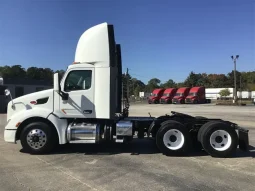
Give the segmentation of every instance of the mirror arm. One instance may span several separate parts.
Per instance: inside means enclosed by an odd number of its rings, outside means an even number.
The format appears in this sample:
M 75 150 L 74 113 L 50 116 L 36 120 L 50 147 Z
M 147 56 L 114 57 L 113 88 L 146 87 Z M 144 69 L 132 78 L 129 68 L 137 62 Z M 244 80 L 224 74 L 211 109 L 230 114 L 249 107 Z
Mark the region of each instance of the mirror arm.
M 62 100 L 66 100 L 64 101 L 68 100 L 69 94 L 64 92 L 60 90 L 58 93 L 62 98 Z

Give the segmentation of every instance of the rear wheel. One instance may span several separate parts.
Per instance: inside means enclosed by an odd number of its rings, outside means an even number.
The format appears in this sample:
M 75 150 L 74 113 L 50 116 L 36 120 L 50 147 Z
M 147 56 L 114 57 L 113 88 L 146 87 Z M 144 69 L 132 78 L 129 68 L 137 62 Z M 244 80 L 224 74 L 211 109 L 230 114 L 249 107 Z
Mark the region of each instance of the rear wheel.
M 199 129 L 197 136 L 198 143 L 199 141 L 201 144 L 201 137 L 203 133 L 204 130 L 211 124 L 215 123 L 217 121 L 210 121 L 206 123 Z M 203 119 L 207 119 L 205 117 L 197 116 L 196 119 L 202 120 Z
M 58 141 L 57 135 L 56 134 L 52 127 L 51 128 L 48 124 L 41 122 L 34 122 L 30 124 L 29 124 L 22 130 L 20 138 L 21 144 L 25 152 L 31 153 L 34 154 L 40 154 L 49 152 L 57 145 Z
M 180 123 L 176 121 L 169 120 L 169 121 L 163 123 L 157 133 L 156 138 L 156 143 L 161 152 L 166 155 L 181 155 L 186 153 L 190 149 L 192 142 L 190 135 L 187 129 Z
M 235 133 L 235 129 L 228 125 L 222 122 L 215 122 L 208 125 L 207 126 L 203 131 L 201 135 L 201 143 L 206 152 L 210 154 L 211 156 L 216 157 L 228 157 L 232 156 L 235 152 L 237 148 L 238 142 L 238 137 L 236 131 Z

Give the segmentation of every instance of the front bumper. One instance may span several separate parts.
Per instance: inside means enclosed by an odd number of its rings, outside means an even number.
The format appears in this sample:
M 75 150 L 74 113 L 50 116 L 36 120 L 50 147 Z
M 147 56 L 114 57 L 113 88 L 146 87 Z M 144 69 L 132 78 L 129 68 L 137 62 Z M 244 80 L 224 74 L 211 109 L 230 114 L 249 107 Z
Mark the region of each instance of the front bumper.
M 14 143 L 16 143 L 16 131 L 18 130 L 14 129 L 5 129 L 4 134 L 4 138 L 5 142 Z
M 172 102 L 172 103 L 176 104 L 180 104 L 182 100 L 177 99 L 173 99 Z
M 185 103 L 194 103 L 194 100 L 190 99 L 191 98 L 186 98 L 185 101 Z
M 160 103 L 163 104 L 167 104 L 171 103 L 171 100 L 169 99 L 160 99 Z
M 155 98 L 154 100 L 150 99 L 148 101 L 149 104 L 153 104 L 157 102 L 157 100 Z

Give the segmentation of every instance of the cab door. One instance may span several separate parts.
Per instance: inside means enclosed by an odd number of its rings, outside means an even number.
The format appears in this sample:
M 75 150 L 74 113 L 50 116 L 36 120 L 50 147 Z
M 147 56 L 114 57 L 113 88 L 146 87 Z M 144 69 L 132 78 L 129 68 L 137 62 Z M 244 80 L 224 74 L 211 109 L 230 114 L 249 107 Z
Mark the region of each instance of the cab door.
M 61 117 L 74 118 L 93 118 L 95 117 L 94 94 L 94 68 L 75 68 L 77 69 L 72 69 L 68 71 L 68 74 L 64 77 L 63 82 L 61 85 L 61 90 L 64 92 L 69 94 L 68 99 L 67 101 L 60 99 L 60 105 L 59 103 L 60 109 Z

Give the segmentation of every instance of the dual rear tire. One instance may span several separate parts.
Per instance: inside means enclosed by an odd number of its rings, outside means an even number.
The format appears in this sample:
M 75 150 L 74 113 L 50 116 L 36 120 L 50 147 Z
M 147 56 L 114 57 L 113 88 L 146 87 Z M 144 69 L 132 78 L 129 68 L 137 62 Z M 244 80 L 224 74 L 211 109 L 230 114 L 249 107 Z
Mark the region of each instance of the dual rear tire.
M 238 137 L 236 132 L 234 128 L 229 126 L 229 125 L 220 121 L 212 121 L 203 125 L 200 129 L 197 136 L 197 140 L 201 143 L 203 149 L 209 154 L 213 157 L 229 157 L 233 155 L 236 151 L 238 143 Z M 162 123 L 156 135 L 156 142 L 157 146 L 162 153 L 169 156 L 180 155 L 186 155 L 192 149 L 193 141 L 191 134 L 186 127 L 182 124 L 173 120 L 169 120 Z
M 192 140 L 188 131 L 184 126 L 184 125 L 176 121 L 172 120 L 168 120 L 168 121 L 163 122 L 156 135 L 156 142 L 157 146 L 162 153 L 168 156 L 171 155 L 182 155 L 186 153 L 190 150 L 192 144 Z
M 203 125 L 199 130 L 197 139 L 201 144 L 204 150 L 209 154 L 214 157 L 221 157 L 221 158 L 233 156 L 236 151 L 238 144 L 238 136 L 234 128 L 227 124 L 223 122 L 219 121 L 212 121 Z

